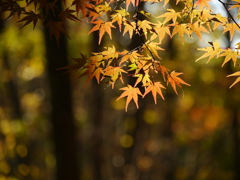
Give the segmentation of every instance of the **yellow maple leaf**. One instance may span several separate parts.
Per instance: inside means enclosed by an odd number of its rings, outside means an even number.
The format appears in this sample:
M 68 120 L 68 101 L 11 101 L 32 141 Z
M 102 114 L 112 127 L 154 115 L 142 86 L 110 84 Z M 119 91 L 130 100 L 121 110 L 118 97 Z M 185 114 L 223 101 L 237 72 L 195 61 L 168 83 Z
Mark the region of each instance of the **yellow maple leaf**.
M 179 24 L 175 26 L 173 30 L 172 35 L 173 36 L 178 33 L 178 34 L 181 39 L 181 40 L 183 44 L 184 39 L 183 41 L 184 34 L 190 35 L 189 34 L 189 30 L 187 29 L 187 25 L 185 24 Z
M 147 39 L 147 36 L 149 32 L 152 28 L 151 24 L 153 24 L 146 20 L 140 21 L 139 19 L 137 22 L 138 31 L 139 30 L 143 29 L 142 30 L 142 31 Z
M 193 23 L 192 25 L 192 23 L 188 23 L 188 27 L 189 27 L 191 31 L 189 31 L 191 35 L 193 31 L 197 36 L 198 36 L 201 41 L 202 39 L 202 32 L 201 31 L 205 32 L 209 33 L 208 32 L 205 28 L 205 27 L 202 26 L 201 23 L 197 22 Z
M 117 22 L 119 27 L 120 33 L 121 31 L 122 25 L 124 20 L 127 19 L 124 17 L 130 14 L 124 9 L 122 8 L 119 10 L 114 10 L 117 12 L 115 13 L 112 15 L 111 14 L 112 19 L 112 23 Z
M 239 71 L 237 72 L 236 72 L 227 76 L 228 77 L 234 76 L 238 76 L 234 83 L 228 88 L 230 88 L 234 86 L 234 85 L 240 81 L 240 71 Z
M 232 42 L 232 40 L 235 30 L 239 30 L 238 31 L 240 30 L 238 26 L 234 23 L 229 23 L 225 25 L 224 29 L 223 34 L 227 32 L 228 30 L 230 34 L 230 39 Z
M 213 30 L 217 29 L 219 26 L 220 25 L 224 25 L 228 23 L 228 19 L 227 18 L 222 16 L 222 15 L 218 13 L 219 14 L 216 14 L 212 20 L 214 23 L 214 25 Z
M 222 50 L 223 53 L 218 57 L 226 56 L 224 61 L 222 65 L 222 68 L 225 64 L 226 63 L 232 59 L 233 63 L 234 61 L 234 67 L 236 65 L 238 52 L 234 50 L 230 49 L 226 49 L 228 50 Z
M 129 32 L 130 40 L 132 37 L 133 33 L 136 28 L 136 23 L 134 22 L 130 22 L 126 20 L 124 23 L 125 28 L 124 29 L 123 35 L 124 37 L 125 33 Z
M 138 57 L 142 56 L 138 53 L 136 52 L 138 51 L 133 51 L 129 53 L 128 53 L 122 57 L 122 58 L 119 64 L 120 65 L 127 61 L 128 60 L 130 60 L 131 63 L 135 63 L 135 62 L 138 58 Z
M 210 46 L 211 44 L 212 46 L 204 48 L 199 48 L 196 50 L 206 51 L 206 53 L 205 53 L 200 57 L 196 60 L 196 62 L 199 61 L 199 60 L 204 58 L 209 57 L 207 62 L 205 63 L 208 63 L 211 59 L 215 57 L 218 58 L 221 52 L 220 44 L 217 42 L 211 43 L 213 42 L 209 42 Z
M 158 54 L 157 50 L 165 50 L 157 45 L 161 44 L 160 43 L 156 43 L 152 42 L 148 43 L 150 42 L 146 42 L 142 47 L 143 51 L 145 49 L 146 50 L 150 50 L 150 52 L 154 54 L 154 55 L 160 59 L 161 59 Z
M 239 9 L 240 7 L 240 0 L 232 0 L 236 2 L 238 3 L 236 3 L 231 7 L 228 9 L 230 10 L 234 8 L 238 8 Z M 238 11 L 239 11 L 239 10 L 238 10 Z
M 181 16 L 180 12 L 177 12 L 173 9 L 167 9 L 168 12 L 165 13 L 160 16 L 159 17 L 159 18 L 164 17 L 165 17 L 165 19 L 163 23 L 164 24 L 169 21 L 172 20 L 174 25 L 175 24 L 176 24 L 177 19 L 178 17 L 181 18 Z
M 159 40 L 159 42 L 160 44 L 167 33 L 171 38 L 171 34 L 169 29 L 171 28 L 167 26 L 165 26 L 160 22 L 159 21 L 157 25 L 156 23 L 154 29 L 153 27 L 154 33 L 151 37 L 150 39 L 151 41 L 155 39 L 156 38 L 160 39 Z

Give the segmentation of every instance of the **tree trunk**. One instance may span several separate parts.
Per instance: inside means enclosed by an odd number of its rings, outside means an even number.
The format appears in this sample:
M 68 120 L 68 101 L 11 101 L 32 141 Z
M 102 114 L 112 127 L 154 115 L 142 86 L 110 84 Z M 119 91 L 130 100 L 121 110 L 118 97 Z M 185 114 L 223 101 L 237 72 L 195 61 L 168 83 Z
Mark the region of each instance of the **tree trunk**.
M 53 138 L 55 146 L 56 166 L 57 180 L 79 180 L 79 171 L 77 157 L 77 148 L 76 137 L 72 107 L 71 86 L 69 74 L 62 75 L 57 69 L 68 65 L 66 45 L 66 38 L 62 33 L 59 38 L 59 46 L 57 43 L 55 37 L 50 38 L 50 34 L 49 29 L 45 27 L 44 30 L 46 45 L 47 70 L 49 81 L 50 87 L 52 111 L 51 112 L 51 119 L 53 131 Z M 56 11 L 54 16 L 53 11 L 49 11 L 48 18 L 51 18 L 54 22 L 58 21 L 58 15 Z M 61 1 L 58 1 L 54 4 L 61 10 L 62 8 Z M 50 1 L 53 2 L 53 0 Z

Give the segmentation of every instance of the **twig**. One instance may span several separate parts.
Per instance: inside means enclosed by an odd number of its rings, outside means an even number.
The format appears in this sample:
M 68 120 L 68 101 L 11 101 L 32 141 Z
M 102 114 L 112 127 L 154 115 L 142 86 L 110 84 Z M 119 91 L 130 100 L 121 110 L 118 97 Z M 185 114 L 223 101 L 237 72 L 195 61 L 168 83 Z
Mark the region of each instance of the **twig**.
M 224 7 L 227 12 L 229 16 L 232 20 L 238 27 L 240 30 L 240 26 L 239 25 L 235 20 L 227 8 L 226 3 L 225 3 L 220 0 L 218 0 Z

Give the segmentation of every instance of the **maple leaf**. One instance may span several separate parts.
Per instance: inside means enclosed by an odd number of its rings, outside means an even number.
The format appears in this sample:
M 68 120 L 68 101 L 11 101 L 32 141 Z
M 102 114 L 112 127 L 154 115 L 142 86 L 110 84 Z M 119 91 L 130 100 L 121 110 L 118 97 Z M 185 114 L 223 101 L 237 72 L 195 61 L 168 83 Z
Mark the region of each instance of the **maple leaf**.
M 202 22 L 206 22 L 213 18 L 213 15 L 211 14 L 212 10 L 205 9 L 201 11 L 199 11 L 198 16 L 201 20 Z
M 207 62 L 205 63 L 207 63 L 213 58 L 216 56 L 216 58 L 218 58 L 221 52 L 220 44 L 217 42 L 214 43 L 210 42 L 209 41 L 210 46 L 211 44 L 212 46 L 204 48 L 199 48 L 196 50 L 206 51 L 206 53 L 205 53 L 200 57 L 196 60 L 196 62 L 200 60 L 201 59 L 206 58 L 204 57 L 209 57 Z
M 228 50 L 222 50 L 223 53 L 218 57 L 226 56 L 224 61 L 222 65 L 222 68 L 225 64 L 226 63 L 232 59 L 234 63 L 234 67 L 236 65 L 237 59 L 238 51 L 235 51 L 231 49 L 226 49 Z
M 161 59 L 158 54 L 157 50 L 165 50 L 157 45 L 161 44 L 159 43 L 149 42 L 151 43 L 146 42 L 142 47 L 142 49 L 150 50 L 154 55 L 160 59 Z
M 138 53 L 136 52 L 138 51 L 133 51 L 123 56 L 119 64 L 121 65 L 122 64 L 128 60 L 129 58 L 130 62 L 134 63 L 138 58 L 138 57 L 142 56 Z
M 91 18 L 91 22 L 92 22 L 100 16 L 100 15 L 93 6 L 93 8 L 91 8 L 87 7 L 88 11 L 89 10 L 87 14 L 86 13 L 86 17 L 90 17 Z M 87 21 L 88 23 L 88 20 Z
M 92 5 L 91 9 L 90 7 L 85 7 L 88 9 L 88 13 L 87 13 L 86 17 L 92 17 L 91 22 L 92 23 L 93 21 L 101 16 L 106 15 L 107 12 L 112 10 L 108 3 L 106 1 L 105 4 L 97 5 Z
M 49 27 L 50 29 L 50 36 L 54 35 L 57 41 L 58 46 L 59 45 L 59 41 L 60 33 L 63 33 L 65 35 L 70 39 L 70 38 L 67 33 L 65 29 L 66 26 L 62 21 L 56 22 L 49 20 L 48 19 L 48 24 L 47 22 L 46 27 Z
M 155 24 L 155 27 L 152 29 L 151 29 L 154 33 L 151 37 L 150 39 L 151 41 L 155 39 L 155 38 L 159 38 L 159 42 L 160 44 L 165 36 L 165 34 L 168 34 L 171 38 L 171 34 L 169 28 L 171 27 L 165 26 L 160 22 L 158 20 L 158 24 Z
M 89 2 L 89 0 L 74 0 L 72 3 L 72 5 L 75 5 L 77 14 L 81 9 L 82 14 L 85 16 L 87 15 L 87 10 L 88 8 L 92 8 L 92 6 Z
M 119 56 L 118 51 L 117 53 L 114 45 L 111 47 L 105 47 L 106 51 L 104 51 L 101 53 L 104 57 L 103 58 L 105 59 L 118 58 L 118 54 Z
M 137 23 L 138 30 L 141 30 L 142 28 L 142 31 L 147 39 L 147 36 L 148 32 L 152 29 L 152 25 L 151 27 L 152 23 L 148 22 L 150 21 L 144 20 L 142 21 L 138 20 Z
M 0 2 L 1 8 L 0 14 L 5 11 L 10 11 L 10 13 L 8 17 L 6 19 L 10 18 L 12 16 L 16 13 L 18 14 L 18 19 L 22 13 L 27 11 L 25 11 L 25 8 L 21 7 L 20 6 L 17 2 L 22 0 L 7 0 L 9 1 L 5 1 L 1 2 L 3 1 Z
M 63 11 L 61 11 L 60 15 L 59 13 L 59 18 L 61 18 L 65 23 L 66 19 L 67 18 L 74 21 L 79 22 L 81 22 L 81 20 L 76 17 L 76 16 L 71 13 L 74 13 L 76 11 L 68 8 L 67 8 Z
M 234 23 L 228 23 L 230 24 L 226 24 L 224 28 L 223 34 L 227 32 L 228 30 L 230 34 L 230 40 L 231 42 L 235 31 L 236 30 L 240 31 L 239 30 L 239 27 Z
M 160 71 L 163 77 L 164 80 L 164 82 L 166 78 L 169 74 L 168 70 L 169 71 L 166 67 L 165 67 L 161 65 L 158 65 L 156 68 L 156 70 Z
M 182 88 L 181 84 L 182 84 L 186 85 L 191 86 L 191 85 L 187 83 L 180 78 L 178 76 L 184 73 L 180 73 L 173 71 L 169 74 L 167 81 L 167 84 L 169 84 L 169 82 L 177 95 L 178 93 L 176 89 L 176 85 L 181 88 Z
M 161 88 L 162 89 L 167 89 L 159 82 L 151 82 L 146 85 L 147 87 L 143 96 L 144 98 L 149 92 L 153 92 L 152 93 L 154 100 L 155 104 L 157 104 L 157 94 L 159 94 L 162 98 L 164 101 L 164 96 L 163 96 Z
M 32 28 L 34 29 L 38 21 L 38 19 L 43 19 L 41 15 L 42 14 L 36 14 L 32 11 L 24 13 L 26 16 L 17 22 L 20 23 L 18 22 L 22 22 L 26 21 L 25 22 L 24 24 L 20 29 L 29 24 L 33 22 L 34 27 Z
M 148 72 L 151 66 L 153 66 L 152 61 L 153 63 L 153 60 L 151 56 L 147 55 L 148 56 L 139 57 L 138 61 L 136 61 L 136 63 L 138 67 L 137 71 L 139 72 L 141 69 L 145 72 L 144 73 L 148 74 Z
M 127 111 L 128 106 L 131 100 L 133 100 L 135 103 L 137 108 L 139 108 L 138 103 L 138 95 L 142 96 L 142 94 L 139 89 L 139 88 L 132 87 L 131 85 L 127 85 L 127 87 L 120 88 L 120 90 L 121 90 L 125 91 L 118 97 L 116 101 L 122 98 L 127 96 L 126 105 L 125 110 Z
M 189 35 L 189 31 L 187 29 L 187 25 L 185 24 L 179 24 L 175 26 L 173 30 L 172 35 L 173 36 L 178 33 L 179 37 L 180 37 L 182 42 L 184 41 L 183 38 L 184 34 L 185 34 Z
M 194 24 L 190 23 L 188 23 L 188 26 L 191 30 L 192 31 L 196 33 L 196 34 L 200 39 L 201 41 L 202 39 L 202 35 L 201 31 L 209 33 L 199 22 L 195 22 Z M 191 31 L 190 34 L 192 33 Z
M 100 75 L 103 74 L 104 74 L 103 68 L 99 67 L 98 66 L 92 74 L 92 77 L 95 77 L 99 85 L 100 81 Z
M 208 3 L 208 1 L 212 1 L 210 0 L 198 0 L 196 3 L 197 7 L 199 5 L 200 6 L 200 10 L 201 10 L 205 7 L 208 9 L 210 9 L 210 7 Z
M 26 2 L 28 6 L 33 3 L 35 8 L 36 11 L 36 8 L 39 2 L 39 0 L 26 0 Z
M 79 58 L 68 58 L 74 61 L 76 62 L 73 64 L 71 64 L 67 66 L 57 69 L 57 70 L 66 69 L 68 70 L 66 73 L 68 72 L 80 70 L 84 69 L 86 67 L 84 66 L 87 62 L 87 58 L 84 54 L 80 53 L 81 57 Z
M 132 3 L 133 6 L 138 6 L 139 2 L 139 0 L 126 0 L 125 4 L 126 2 L 126 10 L 128 10 L 129 5 Z
M 133 76 L 138 78 L 137 79 L 134 86 L 135 88 L 141 81 L 143 86 L 147 86 L 151 81 L 150 79 L 150 75 L 147 73 L 143 74 L 137 74 Z
M 122 25 L 124 20 L 127 19 L 124 17 L 130 14 L 124 9 L 122 7 L 121 10 L 114 10 L 118 13 L 116 13 L 112 15 L 111 14 L 112 19 L 112 23 L 117 22 L 119 27 L 120 33 L 121 31 Z
M 240 8 L 240 1 L 238 0 L 232 0 L 238 3 L 235 4 L 231 7 L 228 9 L 230 10 L 234 8 Z
M 238 76 L 234 83 L 228 88 L 230 88 L 234 86 L 234 85 L 240 81 L 240 71 L 239 71 L 237 72 L 236 72 L 227 76 L 228 77 L 234 76 Z
M 122 73 L 128 73 L 125 71 L 120 67 L 117 67 L 109 66 L 105 69 L 104 70 L 104 75 L 102 79 L 101 79 L 102 81 L 105 77 L 109 76 L 111 80 L 109 83 L 113 86 L 111 87 L 114 88 L 114 84 L 119 78 L 123 84 Z
M 181 18 L 180 12 L 177 12 L 173 9 L 167 9 L 168 12 L 163 14 L 164 15 L 159 16 L 159 19 L 161 17 L 165 17 L 165 19 L 163 23 L 164 24 L 169 21 L 172 20 L 174 25 L 175 24 L 176 24 L 177 19 L 178 17 Z
M 214 18 L 213 18 L 210 20 L 214 22 L 214 25 L 213 30 L 217 29 L 218 26 L 219 28 L 219 25 L 224 25 L 228 23 L 228 19 L 227 18 L 222 16 L 222 15 L 218 13 L 219 14 L 216 14 Z
M 107 32 L 110 38 L 111 39 L 112 39 L 111 30 L 111 28 L 115 28 L 115 26 L 111 24 L 113 23 L 111 22 L 106 22 L 100 19 L 97 20 L 91 23 L 96 24 L 89 32 L 88 34 L 92 33 L 91 32 L 99 30 L 99 40 L 98 44 L 100 44 L 103 36 L 105 32 Z
M 124 22 L 125 29 L 124 27 L 123 37 L 125 34 L 125 33 L 129 32 L 130 40 L 132 38 L 133 32 L 136 28 L 136 23 L 134 22 L 130 22 L 126 20 Z

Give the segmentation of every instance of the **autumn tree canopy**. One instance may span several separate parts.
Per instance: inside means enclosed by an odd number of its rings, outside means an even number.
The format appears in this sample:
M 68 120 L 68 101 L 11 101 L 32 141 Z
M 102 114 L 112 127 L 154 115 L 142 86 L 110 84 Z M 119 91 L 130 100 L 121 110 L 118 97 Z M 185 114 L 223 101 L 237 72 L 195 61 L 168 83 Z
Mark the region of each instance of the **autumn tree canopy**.
M 99 39 L 96 43 L 101 44 L 104 36 L 108 36 L 112 40 L 112 30 L 117 29 L 123 36 L 127 35 L 130 38 L 137 35 L 141 42 L 141 45 L 132 49 L 117 49 L 114 45 L 107 47 L 101 52 L 92 52 L 92 56 L 88 57 L 82 51 L 79 58 L 71 58 L 75 63 L 64 68 L 69 72 L 74 71 L 80 71 L 80 77 L 87 76 L 86 84 L 95 77 L 98 83 L 103 82 L 114 88 L 115 83 L 119 81 L 122 82 L 122 93 L 117 100 L 126 97 L 126 111 L 130 101 L 133 100 L 138 108 L 138 97 L 144 97 L 150 93 L 153 97 L 155 103 L 157 103 L 157 95 L 164 99 L 163 91 L 169 84 L 178 95 L 177 88 L 182 88 L 182 85 L 191 86 L 179 76 L 183 73 L 170 70 L 164 64 L 164 59 L 161 58 L 161 52 L 164 51 L 162 45 L 164 38 L 171 38 L 178 36 L 184 45 L 185 39 L 197 37 L 201 40 L 203 33 L 213 33 L 217 30 L 230 34 L 231 41 L 235 32 L 240 30 L 238 20 L 239 16 L 236 17 L 232 16 L 229 10 L 236 9 L 239 14 L 240 4 L 239 0 L 235 0 L 230 3 L 226 3 L 220 0 L 176 0 L 174 8 L 169 5 L 169 0 L 101 0 L 76 0 L 72 1 L 62 0 L 66 10 L 60 11 L 55 4 L 58 0 L 51 1 L 45 0 L 3 0 L 1 3 L 1 11 L 6 19 L 14 16 L 18 16 L 18 21 L 23 23 L 22 28 L 28 24 L 32 24 L 33 28 L 41 21 L 49 29 L 50 36 L 58 41 L 61 34 L 69 37 L 67 33 L 67 19 L 79 23 L 85 21 L 93 25 L 88 34 L 98 30 L 99 35 Z M 214 58 L 224 57 L 222 66 L 229 62 L 233 61 L 234 66 L 236 66 L 240 47 L 240 42 L 234 47 L 228 48 L 220 46 L 219 42 L 208 42 L 210 47 L 200 48 L 197 49 L 204 52 L 196 61 L 207 58 L 207 63 Z M 155 15 L 143 8 L 143 4 L 153 4 L 161 2 L 166 11 L 160 15 Z M 218 12 L 214 12 L 210 7 L 210 3 L 218 3 L 224 8 L 227 13 L 227 18 Z M 240 70 L 228 76 L 236 76 L 237 78 L 230 88 L 240 81 Z M 125 79 L 129 77 L 134 79 L 136 83 L 132 85 L 125 83 Z M 58 17 L 50 17 L 55 15 L 59 13 Z M 139 87 L 143 87 L 140 91 Z M 146 18 L 139 18 L 143 16 Z

